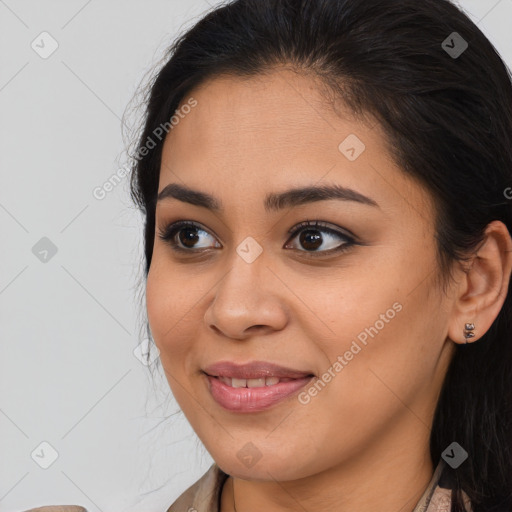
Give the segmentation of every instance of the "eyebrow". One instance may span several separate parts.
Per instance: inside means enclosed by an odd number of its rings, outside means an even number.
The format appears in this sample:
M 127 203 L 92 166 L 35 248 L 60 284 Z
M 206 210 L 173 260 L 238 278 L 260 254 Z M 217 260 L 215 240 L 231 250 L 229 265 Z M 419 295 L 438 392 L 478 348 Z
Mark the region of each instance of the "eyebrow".
M 329 200 L 334 199 L 346 201 L 351 201 L 379 208 L 379 205 L 372 199 L 352 189 L 341 186 L 337 185 L 310 186 L 295 188 L 279 193 L 271 193 L 266 196 L 264 202 L 264 207 L 267 212 L 278 211 L 288 207 L 297 206 L 318 201 Z M 172 198 L 190 204 L 206 208 L 215 212 L 223 212 L 224 208 L 221 201 L 207 193 L 192 189 L 186 186 L 176 183 L 171 183 L 164 187 L 157 197 L 157 202 Z

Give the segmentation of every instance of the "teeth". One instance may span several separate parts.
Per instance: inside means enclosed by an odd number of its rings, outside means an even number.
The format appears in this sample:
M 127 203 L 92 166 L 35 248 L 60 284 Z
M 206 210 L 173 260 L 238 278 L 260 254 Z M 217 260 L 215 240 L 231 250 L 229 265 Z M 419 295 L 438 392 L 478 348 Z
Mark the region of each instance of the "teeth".
M 242 379 L 232 378 L 232 381 L 231 386 L 235 388 L 237 388 L 246 387 L 247 381 L 246 379 Z
M 258 378 L 254 379 L 247 379 L 247 387 L 264 387 L 266 384 L 265 378 Z
M 236 388 L 246 387 L 250 388 L 257 387 L 262 387 L 275 385 L 281 382 L 286 382 L 294 379 L 286 378 L 282 378 L 272 377 L 249 379 L 244 379 L 224 377 L 218 377 L 222 382 L 231 387 Z

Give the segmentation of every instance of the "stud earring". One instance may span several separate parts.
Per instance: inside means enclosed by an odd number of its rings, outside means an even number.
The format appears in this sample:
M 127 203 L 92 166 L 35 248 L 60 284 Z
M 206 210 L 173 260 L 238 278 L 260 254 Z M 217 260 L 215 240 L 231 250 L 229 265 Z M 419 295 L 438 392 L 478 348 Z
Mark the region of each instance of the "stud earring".
M 468 339 L 474 337 L 475 335 L 473 331 L 475 329 L 475 325 L 472 323 L 466 323 L 465 326 L 464 330 L 465 344 L 469 343 L 468 342 Z

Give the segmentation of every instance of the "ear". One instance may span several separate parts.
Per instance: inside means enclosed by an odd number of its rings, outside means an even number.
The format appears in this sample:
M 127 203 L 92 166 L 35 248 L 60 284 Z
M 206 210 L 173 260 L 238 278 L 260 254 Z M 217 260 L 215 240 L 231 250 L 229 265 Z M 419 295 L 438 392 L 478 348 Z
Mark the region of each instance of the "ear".
M 466 323 L 474 324 L 474 337 L 467 338 L 467 343 L 475 342 L 487 332 L 500 312 L 506 298 L 512 269 L 512 241 L 507 228 L 503 222 L 495 220 L 489 223 L 485 231 L 485 238 L 469 263 L 469 267 L 462 273 L 462 277 L 458 284 L 454 298 L 453 311 L 449 324 L 448 337 L 456 343 L 465 344 L 464 328 Z

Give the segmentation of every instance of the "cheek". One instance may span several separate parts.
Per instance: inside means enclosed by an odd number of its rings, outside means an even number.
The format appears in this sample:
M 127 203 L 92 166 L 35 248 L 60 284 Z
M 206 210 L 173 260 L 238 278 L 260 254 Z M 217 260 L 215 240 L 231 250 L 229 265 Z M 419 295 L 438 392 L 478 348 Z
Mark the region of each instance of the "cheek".
M 170 267 L 162 271 L 153 262 L 149 272 L 146 285 L 146 304 L 148 320 L 155 343 L 160 351 L 160 357 L 165 370 L 175 369 L 184 364 L 185 357 L 194 346 L 195 331 L 200 321 L 200 303 L 198 302 L 204 291 L 191 289 L 184 280 L 180 278 L 178 273 Z
M 443 337 L 440 328 L 433 329 L 431 319 L 437 309 L 435 294 L 428 294 L 428 289 L 420 287 L 410 294 L 421 277 L 414 274 L 404 275 L 403 266 L 396 263 L 371 272 L 347 274 L 340 280 L 308 280 L 307 286 L 296 287 L 295 292 L 311 307 L 309 314 L 303 317 L 301 328 L 323 353 L 319 376 L 326 375 L 324 380 L 332 383 L 325 386 L 332 391 L 321 392 L 327 402 L 336 402 L 339 397 L 347 397 L 346 408 L 356 411 L 360 409 L 361 400 L 371 408 L 393 402 L 393 394 L 379 378 L 406 399 L 410 398 L 411 382 L 419 386 L 431 377 L 436 365 L 436 356 L 439 350 L 439 342 Z M 359 397 L 352 403 L 350 397 Z
M 333 413 L 339 420 L 336 424 L 341 425 L 356 438 L 361 434 L 358 429 L 366 432 L 391 420 L 393 416 L 410 408 L 427 421 L 430 387 L 434 381 L 440 347 L 439 342 L 442 337 L 437 329 L 428 329 L 428 311 L 436 306 L 418 293 L 414 300 L 402 294 L 390 293 L 384 299 L 380 293 L 378 299 L 367 299 L 358 306 L 339 305 L 344 311 L 334 329 L 339 336 L 337 341 L 325 346 L 325 351 L 329 356 L 332 372 L 336 375 L 318 395 L 317 408 L 333 407 Z M 327 380 L 331 377 L 324 374 Z
M 391 275 L 389 269 L 373 274 L 367 272 L 365 276 L 348 272 L 339 279 L 327 278 L 294 280 L 294 293 L 302 300 L 298 308 L 303 309 L 302 303 L 308 307 L 302 312 L 297 310 L 296 318 L 300 319 L 302 327 L 308 338 L 322 344 L 331 358 L 349 351 L 353 341 L 358 341 L 362 348 L 373 339 L 384 338 L 391 325 L 401 322 L 401 318 L 405 315 L 401 299 L 402 294 L 392 282 L 387 282 L 383 279 L 373 279 L 371 275 Z
M 176 296 L 173 292 L 174 287 L 169 275 L 164 272 L 160 272 L 157 265 L 152 263 L 148 276 L 146 286 L 146 304 L 148 320 L 155 343 L 160 351 L 162 362 L 164 363 L 169 352 L 173 350 L 173 345 L 172 341 L 175 335 L 176 328 L 179 327 L 179 312 L 177 306 Z
M 161 341 L 164 332 L 166 313 L 172 311 L 167 303 L 168 300 L 163 281 L 159 276 L 154 264 L 154 259 L 146 280 L 146 306 L 148 319 L 153 337 L 158 346 Z
M 195 352 L 194 331 L 198 327 L 199 303 L 195 293 L 187 292 L 186 283 L 180 281 L 179 274 L 175 271 L 165 268 L 162 272 L 157 265 L 150 267 L 146 285 L 146 299 L 147 315 L 154 341 L 160 352 L 160 359 L 168 384 L 173 396 L 186 416 L 194 427 L 206 421 L 196 409 L 197 398 L 190 398 L 194 393 L 190 385 L 190 370 L 197 357 Z

